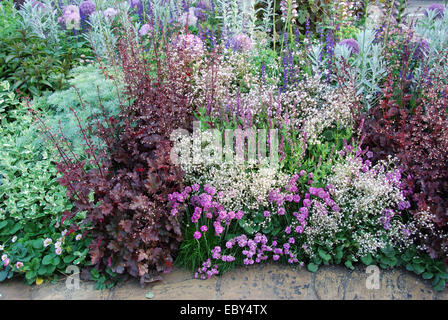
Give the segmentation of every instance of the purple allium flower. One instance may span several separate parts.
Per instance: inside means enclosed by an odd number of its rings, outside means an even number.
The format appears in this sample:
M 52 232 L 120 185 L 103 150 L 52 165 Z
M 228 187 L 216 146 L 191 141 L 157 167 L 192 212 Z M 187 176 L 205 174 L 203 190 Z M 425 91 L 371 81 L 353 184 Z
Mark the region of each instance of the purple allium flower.
M 344 39 L 338 43 L 338 45 L 347 47 L 351 52 L 351 54 L 359 54 L 360 50 L 359 46 L 356 40 L 354 39 Z
M 340 212 L 340 207 L 338 205 L 334 205 L 332 208 L 332 210 L 336 212 Z
M 118 15 L 119 11 L 113 8 L 107 8 L 104 12 L 105 17 L 109 19 L 113 19 L 114 18 Z
M 278 215 L 282 216 L 283 215 L 284 215 L 286 211 L 285 212 L 285 208 L 282 207 L 278 209 Z
M 288 240 L 288 243 L 293 244 L 295 243 L 295 239 L 292 237 L 291 236 Z
M 186 26 L 188 23 L 188 26 L 193 26 L 197 24 L 197 21 L 198 19 L 195 14 L 195 9 L 194 7 L 190 7 L 188 11 L 183 13 L 180 17 L 178 21 L 182 26 Z
M 242 52 L 246 51 L 250 51 L 253 47 L 251 39 L 246 35 L 241 33 L 236 35 L 231 39 L 231 47 L 233 51 L 238 51 Z
M 66 28 L 69 29 L 79 29 L 81 19 L 78 7 L 74 5 L 70 5 L 66 7 L 65 6 L 63 13 L 64 20 Z
M 299 203 L 301 199 L 300 195 L 294 195 L 293 197 L 293 201 L 296 203 Z
M 200 239 L 202 235 L 201 232 L 197 231 L 194 233 L 194 238 L 196 239 Z
M 292 227 L 288 226 L 285 228 L 285 232 L 286 234 L 290 234 L 291 232 L 291 228 Z
M 86 18 L 88 17 L 95 11 L 96 7 L 94 3 L 88 0 L 85 0 L 80 4 L 79 8 L 81 16 Z
M 280 256 L 278 255 L 273 255 L 273 260 L 275 261 L 279 260 Z
M 200 228 L 201 231 L 203 232 L 207 232 L 208 228 L 206 225 L 202 225 Z
M 437 3 L 435 3 L 431 5 L 425 10 L 425 16 L 429 16 L 429 11 L 435 11 L 435 18 L 438 19 L 443 17 L 444 16 L 445 6 L 441 4 Z
M 373 152 L 372 151 L 368 151 L 366 154 L 366 155 L 369 159 L 373 157 Z
M 193 191 L 195 192 L 199 191 L 200 186 L 198 185 L 200 184 L 195 183 L 197 184 L 193 184 L 192 187 Z
M 297 226 L 295 230 L 296 232 L 300 234 L 303 233 L 303 227 L 301 226 Z
M 270 212 L 268 211 L 264 211 L 264 217 L 270 217 Z
M 153 30 L 152 26 L 148 24 L 145 24 L 140 28 L 139 33 L 140 36 L 144 36 L 148 34 L 152 31 L 153 31 Z
M 301 170 L 299 173 L 300 177 L 305 175 L 308 173 L 304 170 Z

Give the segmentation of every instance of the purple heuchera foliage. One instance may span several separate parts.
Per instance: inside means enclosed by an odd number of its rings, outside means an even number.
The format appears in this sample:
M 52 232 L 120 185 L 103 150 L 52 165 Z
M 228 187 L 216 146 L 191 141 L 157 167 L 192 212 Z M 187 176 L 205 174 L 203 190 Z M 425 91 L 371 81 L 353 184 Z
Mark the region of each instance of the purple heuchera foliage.
M 86 0 L 82 2 L 79 7 L 80 13 L 82 17 L 89 17 L 96 9 L 96 7 L 94 3 L 88 0 Z
M 356 40 L 351 38 L 349 39 L 345 39 L 339 42 L 338 44 L 341 46 L 345 46 L 350 49 L 352 54 L 359 54 L 360 50 L 359 46 Z
M 435 19 L 441 18 L 444 16 L 445 6 L 441 4 L 437 3 L 434 3 L 425 10 L 425 16 L 427 16 L 429 15 L 429 11 L 436 11 Z

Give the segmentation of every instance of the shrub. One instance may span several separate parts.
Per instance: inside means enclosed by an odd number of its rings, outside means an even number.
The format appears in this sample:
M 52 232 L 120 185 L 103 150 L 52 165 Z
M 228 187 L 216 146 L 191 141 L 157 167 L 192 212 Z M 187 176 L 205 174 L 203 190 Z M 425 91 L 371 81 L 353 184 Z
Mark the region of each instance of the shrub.
M 34 109 L 42 111 L 46 115 L 42 115 L 48 127 L 53 131 L 60 131 L 71 144 L 72 148 L 76 154 L 81 154 L 84 148 L 82 136 L 76 118 L 70 109 L 75 110 L 79 119 L 84 124 L 89 125 L 93 125 L 99 120 L 104 121 L 103 108 L 109 116 L 117 116 L 120 109 L 120 99 L 124 99 L 123 92 L 123 85 L 120 73 L 111 73 L 106 76 L 102 73 L 99 65 L 92 64 L 73 68 L 68 75 L 68 82 L 69 88 L 44 95 L 40 97 L 36 97 L 31 103 Z
M 400 106 L 394 98 L 394 83 L 390 75 L 383 93 L 383 97 L 379 105 L 371 111 L 370 118 L 366 118 L 363 128 L 364 142 L 375 154 L 374 160 L 383 159 L 389 155 L 393 155 L 397 157 L 402 168 L 408 190 L 408 197 L 412 204 L 411 211 L 416 219 L 426 212 L 431 214 L 427 227 L 420 227 L 420 249 L 427 251 L 432 258 L 445 257 L 447 253 L 446 238 L 447 206 L 446 198 L 447 188 L 447 170 L 445 161 L 447 146 L 447 106 L 446 95 L 447 89 L 443 73 L 432 73 L 422 86 L 421 97 L 412 111 Z
M 87 248 L 89 237 L 83 234 L 83 229 L 71 231 L 67 222 L 61 224 L 61 219 L 65 210 L 69 210 L 72 206 L 65 195 L 65 189 L 57 184 L 57 169 L 54 164 L 56 158 L 54 150 L 48 146 L 41 146 L 34 143 L 38 136 L 32 117 L 23 106 L 16 104 L 16 108 L 9 110 L 8 117 L 1 120 L 0 137 L 1 144 L 0 153 L 0 249 L 1 259 L 0 282 L 17 274 L 24 275 L 27 283 L 40 283 L 43 278 L 57 279 L 59 273 L 66 273 L 67 266 L 75 264 L 81 267 L 86 264 Z
M 63 174 L 59 181 L 67 190 L 68 197 L 73 201 L 74 207 L 67 215 L 67 220 L 81 212 L 86 211 L 86 217 L 83 223 L 91 226 L 90 234 L 93 239 L 90 248 L 91 263 L 101 272 L 111 270 L 117 274 L 127 274 L 139 278 L 142 284 L 159 279 L 159 272 L 170 272 L 176 250 L 182 238 L 179 220 L 170 214 L 168 208 L 168 194 L 178 189 L 182 184 L 182 176 L 180 170 L 171 164 L 170 157 L 171 144 L 168 139 L 171 131 L 179 126 L 184 127 L 191 114 L 184 89 L 186 85 L 185 61 L 170 60 L 171 48 L 161 49 L 171 62 L 162 64 L 160 60 L 155 61 L 156 71 L 154 76 L 149 72 L 141 49 L 129 34 L 119 45 L 126 91 L 131 103 L 122 102 L 120 114 L 116 117 L 105 117 L 105 123 L 97 122 L 90 130 L 102 143 L 101 147 L 93 142 L 84 128 L 81 131 L 87 147 L 86 153 L 90 162 L 81 161 L 63 147 L 64 140 L 60 140 L 49 131 L 48 135 L 59 148 L 62 158 L 57 166 L 59 172 Z M 157 50 L 153 56 L 163 53 Z

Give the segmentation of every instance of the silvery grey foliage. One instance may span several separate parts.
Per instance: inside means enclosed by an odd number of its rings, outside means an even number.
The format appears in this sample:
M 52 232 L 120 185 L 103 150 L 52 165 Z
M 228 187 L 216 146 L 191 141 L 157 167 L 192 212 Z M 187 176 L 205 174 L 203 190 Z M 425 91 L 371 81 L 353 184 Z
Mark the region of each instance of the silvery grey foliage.
M 217 16 L 219 20 L 220 18 L 222 24 L 228 35 L 232 34 L 247 33 L 252 39 L 255 29 L 256 31 L 256 15 L 255 8 L 256 0 L 216 0 Z
M 261 22 L 259 26 L 257 26 L 257 29 L 263 32 L 268 34 L 271 31 L 272 27 L 273 20 L 274 14 L 274 1 L 270 0 L 260 0 L 257 2 L 260 6 L 258 10 L 257 8 L 257 16 L 261 11 L 262 18 Z
M 182 13 L 182 9 L 179 3 L 179 0 L 148 0 L 149 4 L 151 7 L 152 16 L 150 17 L 152 21 L 151 20 L 155 32 L 161 32 L 160 27 L 165 28 L 170 22 L 179 18 Z
M 430 71 L 436 66 L 440 67 L 440 62 L 442 61 L 442 57 L 448 57 L 448 14 L 446 14 L 440 18 L 436 18 L 437 11 L 433 10 L 429 10 L 428 15 L 419 19 L 414 28 L 416 35 L 421 39 L 427 41 L 429 50 L 424 53 L 427 59 L 425 64 L 429 67 Z M 415 73 L 413 80 L 417 82 L 420 78 L 423 69 L 418 68 Z M 443 65 L 444 74 L 448 76 L 448 66 L 445 62 Z
M 343 60 L 350 64 L 351 67 L 349 71 L 352 78 L 356 80 L 356 86 L 357 92 L 365 106 L 369 109 L 374 105 L 377 99 L 377 93 L 381 92 L 381 87 L 378 85 L 384 78 L 386 74 L 386 65 L 382 55 L 383 49 L 381 43 L 374 43 L 375 37 L 375 30 L 371 29 L 363 29 L 358 32 L 355 38 L 359 46 L 360 51 L 359 54 L 352 54 L 348 48 L 340 45 L 336 45 L 335 50 L 335 56 L 336 66 L 340 72 L 342 68 L 342 62 Z
M 26 0 L 20 8 L 19 13 L 22 18 L 21 24 L 23 28 L 29 29 L 37 36 L 41 38 L 48 39 L 55 43 L 59 41 L 60 27 L 57 21 L 58 16 L 58 12 L 52 5 L 52 0 L 41 0 L 43 6 L 33 5 L 33 0 Z
M 117 43 L 117 36 L 113 32 L 113 24 L 116 19 L 121 19 L 122 16 L 126 16 L 129 9 L 129 5 L 127 2 L 123 2 L 114 7 L 114 9 L 118 10 L 118 17 L 108 17 L 106 10 L 98 10 L 91 14 L 88 22 L 89 26 L 89 31 L 84 34 L 85 39 L 90 42 L 98 57 L 99 57 L 103 60 L 109 61 L 111 57 L 115 54 L 115 50 Z

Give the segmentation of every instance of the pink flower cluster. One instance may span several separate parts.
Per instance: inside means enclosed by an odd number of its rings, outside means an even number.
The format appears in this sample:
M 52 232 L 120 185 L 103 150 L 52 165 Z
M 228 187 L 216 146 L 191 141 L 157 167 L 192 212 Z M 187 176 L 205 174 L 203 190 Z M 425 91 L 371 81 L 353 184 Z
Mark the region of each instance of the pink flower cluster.
M 171 44 L 175 50 L 182 58 L 184 60 L 189 63 L 195 61 L 200 60 L 204 56 L 205 52 L 205 48 L 203 42 L 200 37 L 193 34 L 180 34 L 172 40 Z
M 203 280 L 209 279 L 214 275 L 215 275 L 219 274 L 218 267 L 217 265 L 214 265 L 212 269 L 211 259 L 207 259 L 202 265 L 202 267 L 198 269 L 194 276 L 196 280 L 197 279 L 199 278 Z
M 174 215 L 178 214 L 181 207 L 185 207 L 187 199 L 189 199 L 190 204 L 194 208 L 191 217 L 191 222 L 198 223 L 202 218 L 206 223 L 201 226 L 200 230 L 204 233 L 208 231 L 208 225 L 210 220 L 212 220 L 212 224 L 215 230 L 216 236 L 221 234 L 225 231 L 225 226 L 229 226 L 232 220 L 241 220 L 244 215 L 244 211 L 228 211 L 218 202 L 219 198 L 215 188 L 209 185 L 204 185 L 204 192 L 199 192 L 200 187 L 196 183 L 192 186 L 187 186 L 181 193 L 175 192 L 169 195 L 168 199 L 171 203 L 171 214 Z M 201 233 L 197 230 L 193 235 L 195 239 L 201 238 Z

